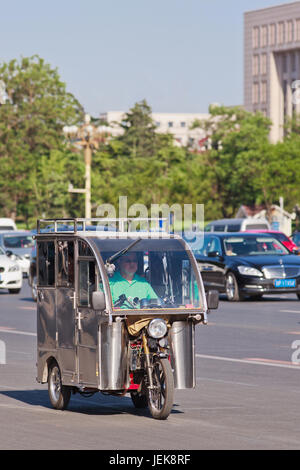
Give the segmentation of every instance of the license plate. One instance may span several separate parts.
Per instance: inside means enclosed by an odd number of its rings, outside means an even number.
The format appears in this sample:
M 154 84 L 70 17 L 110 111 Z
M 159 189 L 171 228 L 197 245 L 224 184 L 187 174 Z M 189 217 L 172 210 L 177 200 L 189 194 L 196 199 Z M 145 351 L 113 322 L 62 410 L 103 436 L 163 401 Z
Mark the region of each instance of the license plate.
M 295 288 L 296 286 L 296 279 L 282 279 L 280 280 L 275 280 L 274 282 L 275 288 Z

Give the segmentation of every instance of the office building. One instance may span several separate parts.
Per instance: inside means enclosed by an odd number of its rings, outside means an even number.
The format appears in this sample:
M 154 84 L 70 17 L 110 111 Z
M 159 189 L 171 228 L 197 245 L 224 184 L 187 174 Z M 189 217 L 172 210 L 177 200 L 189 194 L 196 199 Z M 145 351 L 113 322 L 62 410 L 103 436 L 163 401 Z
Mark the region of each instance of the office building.
M 270 118 L 273 123 L 270 136 L 272 143 L 283 139 L 285 130 L 284 125 L 293 115 L 300 112 L 300 80 L 300 55 L 300 1 L 281 5 L 245 13 L 244 20 L 245 29 L 244 54 L 244 104 L 246 109 L 253 112 L 260 111 L 265 115 Z
M 204 148 L 206 140 L 206 134 L 204 130 L 200 128 L 190 129 L 195 120 L 203 122 L 209 118 L 210 114 L 186 113 L 152 113 L 152 118 L 158 133 L 169 133 L 173 135 L 176 145 L 181 146 L 187 146 L 187 145 L 195 150 L 200 151 Z M 107 131 L 113 136 L 121 135 L 123 131 L 119 124 L 121 123 L 124 118 L 126 113 L 122 111 L 109 111 L 100 115 L 100 118 L 109 125 Z

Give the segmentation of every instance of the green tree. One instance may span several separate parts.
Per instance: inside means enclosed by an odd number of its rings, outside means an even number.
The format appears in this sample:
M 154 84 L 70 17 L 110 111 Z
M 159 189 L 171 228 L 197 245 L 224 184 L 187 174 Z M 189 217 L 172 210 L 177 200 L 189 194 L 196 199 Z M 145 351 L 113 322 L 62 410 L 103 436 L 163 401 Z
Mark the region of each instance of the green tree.
M 0 181 L 0 209 L 2 214 L 6 216 L 24 218 L 24 210 L 27 218 L 37 216 L 39 209 L 32 203 L 38 191 L 33 191 L 33 182 L 35 175 L 40 175 L 48 160 L 48 165 L 53 157 L 52 152 L 56 150 L 64 153 L 65 147 L 61 129 L 64 124 L 73 124 L 82 118 L 83 111 L 81 106 L 74 96 L 66 91 L 66 86 L 61 80 L 56 69 L 52 69 L 44 60 L 36 55 L 28 58 L 23 58 L 19 61 L 13 60 L 0 66 L 0 79 L 5 83 L 8 99 L 6 103 L 0 107 L 0 162 L 1 166 Z M 47 194 L 53 202 L 54 193 Z M 41 181 L 37 179 L 35 183 L 39 185 Z
M 204 200 L 208 217 L 233 217 L 240 204 L 255 204 L 260 194 L 261 189 L 257 183 L 257 173 L 260 167 L 261 158 L 265 151 L 270 146 L 268 138 L 271 122 L 260 113 L 252 114 L 239 107 L 231 108 L 213 106 L 210 110 L 210 119 L 202 124 L 210 137 L 210 148 L 198 159 L 198 163 L 201 167 L 200 172 L 201 183 L 198 190 L 207 195 Z

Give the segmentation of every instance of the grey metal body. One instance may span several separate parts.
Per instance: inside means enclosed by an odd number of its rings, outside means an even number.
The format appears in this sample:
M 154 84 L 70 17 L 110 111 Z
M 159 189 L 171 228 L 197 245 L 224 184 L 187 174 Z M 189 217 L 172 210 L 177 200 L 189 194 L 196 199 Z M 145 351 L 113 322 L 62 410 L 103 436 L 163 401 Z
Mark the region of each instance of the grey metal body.
M 125 320 L 129 315 L 151 317 L 157 316 L 157 312 L 149 310 L 127 312 L 114 311 L 107 275 L 103 261 L 93 241 L 93 237 L 107 237 L 107 233 L 101 235 L 78 233 L 57 233 L 37 234 L 37 260 L 39 256 L 39 243 L 54 243 L 56 260 L 58 255 L 58 242 L 62 241 L 74 243 L 74 286 L 60 286 L 57 282 L 57 266 L 54 286 L 42 285 L 39 281 L 39 270 L 37 266 L 38 287 L 37 310 L 37 382 L 47 383 L 49 368 L 52 362 L 56 361 L 60 367 L 63 384 L 84 390 L 95 389 L 106 391 L 125 391 L 129 386 L 128 335 Z M 170 333 L 175 383 L 176 388 L 193 388 L 195 384 L 194 365 L 195 361 L 194 334 L 194 325 L 200 321 L 206 323 L 207 306 L 202 280 L 200 294 L 203 301 L 203 311 L 175 311 L 171 313 L 161 310 L 159 316 L 168 314 L 173 325 Z M 106 307 L 104 311 L 96 311 L 89 305 L 80 305 L 78 289 L 79 262 L 94 260 L 98 276 L 96 283 L 101 278 L 105 295 Z M 87 243 L 93 257 L 79 256 L 78 241 Z M 192 261 L 197 269 L 197 264 L 193 257 Z
M 195 388 L 196 384 L 195 371 L 195 326 L 193 322 L 187 320 L 185 321 L 175 321 L 172 325 L 170 334 L 171 352 L 172 350 L 171 358 L 171 362 L 174 372 L 174 384 L 176 389 L 186 389 Z

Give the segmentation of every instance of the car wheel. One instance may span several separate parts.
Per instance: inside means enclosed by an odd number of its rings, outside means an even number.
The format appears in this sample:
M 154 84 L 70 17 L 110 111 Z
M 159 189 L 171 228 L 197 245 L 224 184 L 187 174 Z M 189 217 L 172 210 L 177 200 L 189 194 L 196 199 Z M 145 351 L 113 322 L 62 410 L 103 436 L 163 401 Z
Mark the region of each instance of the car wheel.
M 9 294 L 19 294 L 21 290 L 22 289 L 9 289 Z
M 300 301 L 300 294 L 297 293 L 297 296 Z
M 241 293 L 235 276 L 233 273 L 229 272 L 226 277 L 226 294 L 229 301 L 238 301 L 243 300 L 243 297 Z
M 70 400 L 71 394 L 71 388 L 66 386 L 62 385 L 60 369 L 56 363 L 53 363 L 50 368 L 49 372 L 48 381 L 48 390 L 50 401 L 53 407 L 58 410 L 62 410 L 66 409 Z

